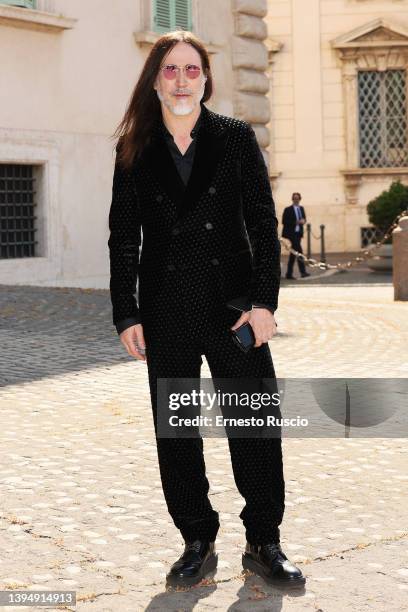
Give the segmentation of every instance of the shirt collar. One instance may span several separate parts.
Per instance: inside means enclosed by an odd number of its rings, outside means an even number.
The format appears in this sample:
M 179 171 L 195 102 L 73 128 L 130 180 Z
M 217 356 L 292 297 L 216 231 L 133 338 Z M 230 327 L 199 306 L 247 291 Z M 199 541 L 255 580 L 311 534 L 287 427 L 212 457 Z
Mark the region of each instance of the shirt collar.
M 190 133 L 191 138 L 195 138 L 202 124 L 202 110 L 193 128 Z M 164 135 L 169 138 L 173 139 L 173 136 L 167 128 L 162 118 L 161 121 L 161 129 Z

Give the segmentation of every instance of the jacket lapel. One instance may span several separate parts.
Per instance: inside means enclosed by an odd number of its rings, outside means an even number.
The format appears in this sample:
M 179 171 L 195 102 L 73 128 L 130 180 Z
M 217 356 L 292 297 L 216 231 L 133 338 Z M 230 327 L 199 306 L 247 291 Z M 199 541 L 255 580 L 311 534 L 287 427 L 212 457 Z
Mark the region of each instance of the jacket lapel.
M 160 129 L 161 118 L 156 122 L 152 136 L 152 141 L 143 154 L 143 161 L 154 175 L 161 187 L 176 205 L 177 209 L 176 217 L 179 221 L 196 206 L 202 193 L 206 192 L 210 186 L 218 165 L 225 151 L 227 136 L 227 130 L 217 119 L 217 115 L 210 110 L 201 102 L 202 120 L 198 133 L 194 158 L 191 174 L 187 186 L 183 183 Z
M 182 218 L 192 210 L 196 206 L 202 193 L 207 192 L 215 175 L 218 165 L 222 158 L 225 151 L 227 136 L 227 132 L 222 126 L 212 125 L 208 114 L 204 119 L 203 124 L 197 135 L 197 142 L 191 174 L 178 210 L 178 219 Z

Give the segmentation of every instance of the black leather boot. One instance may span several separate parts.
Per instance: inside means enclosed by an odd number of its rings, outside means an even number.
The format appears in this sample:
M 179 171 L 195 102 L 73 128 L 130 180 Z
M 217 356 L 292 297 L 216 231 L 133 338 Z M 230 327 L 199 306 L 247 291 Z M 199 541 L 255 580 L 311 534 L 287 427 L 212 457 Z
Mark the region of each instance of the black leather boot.
M 181 585 L 190 586 L 199 582 L 210 572 L 217 567 L 218 556 L 215 552 L 215 542 L 196 540 L 194 542 L 185 542 L 185 550 L 181 556 L 172 566 L 167 576 L 167 583 L 174 585 Z
M 305 585 L 306 579 L 302 574 L 301 570 L 290 562 L 284 553 L 281 548 L 280 543 L 270 543 L 259 545 L 254 545 L 247 542 L 245 551 L 242 557 L 242 561 L 243 567 L 261 576 L 268 582 L 276 586 L 281 586 L 286 588 L 301 587 Z

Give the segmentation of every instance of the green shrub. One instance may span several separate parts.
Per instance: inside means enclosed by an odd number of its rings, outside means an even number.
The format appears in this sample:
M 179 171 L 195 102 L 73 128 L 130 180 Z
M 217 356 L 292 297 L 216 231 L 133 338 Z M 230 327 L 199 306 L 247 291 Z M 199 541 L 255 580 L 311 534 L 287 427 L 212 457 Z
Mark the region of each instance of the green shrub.
M 388 190 L 385 190 L 367 204 L 367 211 L 370 223 L 379 229 L 384 232 L 388 229 L 395 219 L 403 210 L 408 209 L 408 186 L 402 184 L 400 179 L 392 182 Z M 392 243 L 392 238 L 390 237 L 385 243 Z

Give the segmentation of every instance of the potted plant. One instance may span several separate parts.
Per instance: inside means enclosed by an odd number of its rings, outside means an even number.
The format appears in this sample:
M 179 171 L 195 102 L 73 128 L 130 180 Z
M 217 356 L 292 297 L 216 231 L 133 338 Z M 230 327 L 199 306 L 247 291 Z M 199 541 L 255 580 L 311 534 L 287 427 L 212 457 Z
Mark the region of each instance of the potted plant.
M 399 179 L 392 182 L 389 188 L 381 193 L 367 204 L 367 212 L 370 223 L 385 233 L 399 214 L 408 207 L 408 186 L 404 185 Z M 368 266 L 372 269 L 378 271 L 392 271 L 392 236 L 389 236 L 381 247 L 375 248 L 374 244 L 369 248 L 374 249 L 375 255 L 368 260 Z

